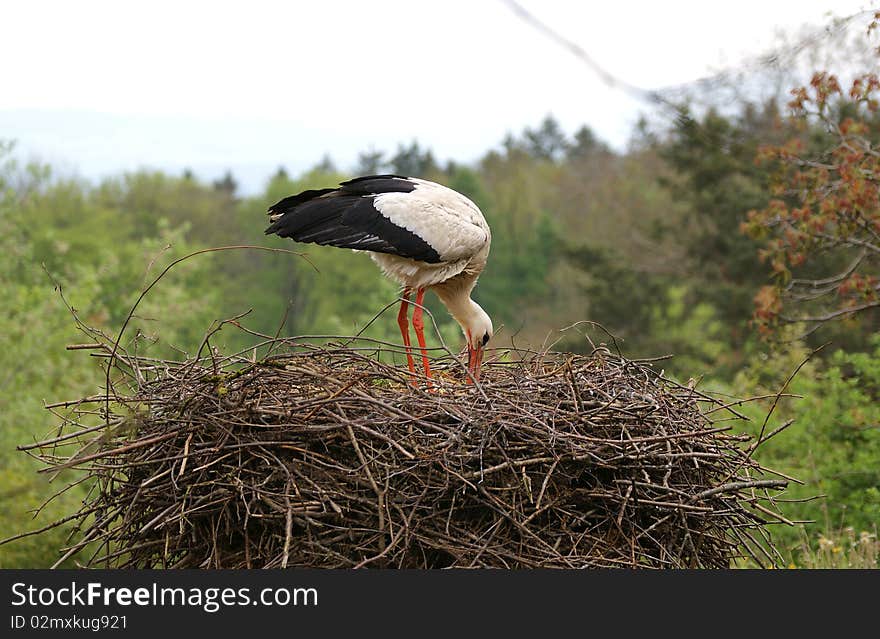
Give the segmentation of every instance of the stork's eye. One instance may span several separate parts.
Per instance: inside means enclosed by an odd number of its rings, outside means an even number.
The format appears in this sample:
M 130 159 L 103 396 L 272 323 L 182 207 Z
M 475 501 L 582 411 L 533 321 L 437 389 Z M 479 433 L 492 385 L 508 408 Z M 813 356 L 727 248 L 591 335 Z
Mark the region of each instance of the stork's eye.
M 487 333 L 485 333 L 482 339 L 482 345 L 484 345 L 485 346 L 488 342 L 490 338 L 489 334 Z

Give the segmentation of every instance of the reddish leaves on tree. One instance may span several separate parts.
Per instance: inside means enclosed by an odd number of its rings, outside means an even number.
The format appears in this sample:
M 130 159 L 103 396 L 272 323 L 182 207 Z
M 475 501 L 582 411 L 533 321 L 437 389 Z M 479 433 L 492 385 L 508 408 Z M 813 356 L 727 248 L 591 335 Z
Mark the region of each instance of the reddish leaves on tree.
M 880 81 L 874 72 L 857 76 L 845 92 L 835 74 L 816 72 L 808 86 L 792 89 L 791 115 L 803 135 L 781 146 L 762 146 L 755 161 L 770 170 L 772 199 L 764 209 L 749 211 L 740 230 L 763 243 L 758 257 L 771 268 L 773 284 L 762 288 L 755 296 L 754 322 L 762 334 L 769 335 L 782 321 L 803 321 L 816 324 L 880 306 L 880 152 L 880 117 L 876 114 L 880 97 Z M 869 31 L 877 29 L 879 12 Z

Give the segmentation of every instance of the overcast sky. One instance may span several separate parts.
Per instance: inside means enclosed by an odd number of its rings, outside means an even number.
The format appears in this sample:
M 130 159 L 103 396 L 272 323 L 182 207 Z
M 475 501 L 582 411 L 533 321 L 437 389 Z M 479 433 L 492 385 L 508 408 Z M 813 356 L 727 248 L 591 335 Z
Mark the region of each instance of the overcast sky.
M 398 143 L 416 139 L 433 149 L 438 158 L 472 161 L 500 142 L 505 133 L 535 124 L 552 112 L 570 133 L 585 122 L 615 147 L 623 148 L 644 105 L 602 83 L 581 61 L 518 18 L 501 0 L 372 0 L 323 0 L 312 2 L 61 1 L 4 2 L 0 57 L 0 138 L 16 138 L 23 157 L 35 156 L 90 179 L 146 166 L 177 172 L 187 166 L 207 180 L 230 168 L 250 193 L 258 189 L 279 164 L 296 173 L 316 163 L 326 152 L 343 168 L 352 168 L 358 152 L 372 147 L 393 152 Z M 735 3 L 689 1 L 571 2 L 551 0 L 520 0 L 523 6 L 583 49 L 610 72 L 632 84 L 650 88 L 687 82 L 766 49 L 779 29 L 793 31 L 805 23 L 824 24 L 831 8 L 838 17 L 865 8 L 867 3 L 848 0 L 741 0 Z

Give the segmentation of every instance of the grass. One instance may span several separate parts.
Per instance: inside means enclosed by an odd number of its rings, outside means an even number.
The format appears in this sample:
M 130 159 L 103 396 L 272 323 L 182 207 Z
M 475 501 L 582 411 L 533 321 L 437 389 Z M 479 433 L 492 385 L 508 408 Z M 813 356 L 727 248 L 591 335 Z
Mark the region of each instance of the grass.
M 880 541 L 875 527 L 873 531 L 856 531 L 852 526 L 820 534 L 814 539 L 810 539 L 805 532 L 803 540 L 793 553 L 794 559 L 788 567 L 793 568 L 820 569 L 880 569 Z

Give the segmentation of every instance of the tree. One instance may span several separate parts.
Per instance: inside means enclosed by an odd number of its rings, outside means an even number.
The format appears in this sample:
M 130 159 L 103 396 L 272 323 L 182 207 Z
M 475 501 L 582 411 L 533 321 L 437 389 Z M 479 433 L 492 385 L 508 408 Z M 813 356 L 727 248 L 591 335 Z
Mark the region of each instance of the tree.
M 414 139 L 409 146 L 399 145 L 397 152 L 390 160 L 394 173 L 399 175 L 417 177 L 424 176 L 439 170 L 436 162 L 430 149 L 422 150 L 418 142 Z
M 551 115 L 547 115 L 536 130 L 526 128 L 523 134 L 523 140 L 527 151 L 535 158 L 553 161 L 560 159 L 565 153 L 568 145 L 565 135 L 556 119 Z
M 570 145 L 559 123 L 553 116 L 548 114 L 535 129 L 528 127 L 524 129 L 520 138 L 507 134 L 501 143 L 507 154 L 511 155 L 518 151 L 527 154 L 535 159 L 553 162 L 561 160 L 565 157 Z
M 213 182 L 213 186 L 216 191 L 226 194 L 230 197 L 234 196 L 238 188 L 238 183 L 234 178 L 231 171 L 227 170 L 223 177 Z
M 384 156 L 384 152 L 373 149 L 362 152 L 358 154 L 357 166 L 355 171 L 357 175 L 374 175 L 383 173 L 384 169 L 387 165 Z
M 701 293 L 701 298 L 713 304 L 734 332 L 747 321 L 751 313 L 754 291 L 765 281 L 762 273 L 754 267 L 759 245 L 754 240 L 741 234 L 739 229 L 748 209 L 764 207 L 768 200 L 766 171 L 755 165 L 754 158 L 762 142 L 783 140 L 785 133 L 780 129 L 779 109 L 772 100 L 761 107 L 744 104 L 738 116 L 726 116 L 712 108 L 700 117 L 694 117 L 686 107 L 676 121 L 669 140 L 660 147 L 660 152 L 677 174 L 663 180 L 679 201 L 688 205 L 688 214 L 674 226 L 667 226 L 666 232 L 674 235 L 685 248 L 692 279 Z
M 338 170 L 333 160 L 329 154 L 325 153 L 321 160 L 312 170 L 319 173 L 332 174 L 337 173 Z
M 567 146 L 566 155 L 569 160 L 574 160 L 589 157 L 596 154 L 605 155 L 609 154 L 610 150 L 607 145 L 596 137 L 594 131 L 588 126 L 584 125 L 575 132 L 573 142 Z
M 14 447 L 42 438 L 53 420 L 44 407 L 47 400 L 93 393 L 103 381 L 103 371 L 94 358 L 65 353 L 65 345 L 83 339 L 60 295 L 76 309 L 77 316 L 93 328 L 114 336 L 143 286 L 173 260 L 193 250 L 184 239 L 183 225 L 172 227 L 163 219 L 163 212 L 198 205 L 206 192 L 213 201 L 221 199 L 216 193 L 181 179 L 143 175 L 143 179 L 121 179 L 96 190 L 81 181 L 54 177 L 48 166 L 32 163 L 22 166 L 11 154 L 11 146 L 0 141 L 0 298 L 3 302 L 0 324 L 5 346 L 0 351 L 0 487 L 0 539 L 34 529 L 73 512 L 88 488 L 80 485 L 47 506 L 39 506 L 57 489 L 36 474 L 37 464 Z M 122 341 L 122 347 L 166 357 L 195 352 L 212 320 L 221 316 L 216 271 L 211 255 L 181 263 L 143 300 Z M 56 561 L 70 529 L 63 527 L 0 547 L 0 567 L 43 568 Z M 149 224 L 131 223 L 138 217 L 150 220 Z M 62 448 L 57 454 L 70 454 Z
M 824 359 L 814 358 L 802 367 L 786 390 L 794 397 L 780 401 L 768 428 L 793 420 L 794 426 L 763 444 L 757 453 L 760 463 L 808 482 L 804 485 L 790 484 L 783 512 L 789 519 L 816 522 L 806 528 L 813 534 L 821 532 L 826 535 L 846 526 L 853 526 L 857 534 L 861 531 L 873 531 L 880 518 L 880 438 L 880 401 L 880 335 L 868 342 L 866 352 L 838 351 Z M 803 362 L 810 349 L 797 340 L 784 349 L 774 349 L 770 354 L 755 358 L 736 375 L 731 392 L 741 397 L 748 395 L 774 395 L 794 368 Z M 751 422 L 746 428 L 754 437 L 760 432 L 769 404 L 761 402 L 744 404 L 742 410 Z M 786 526 L 780 528 L 773 536 L 788 545 L 801 541 L 801 531 Z
M 772 284 L 760 288 L 755 298 L 755 320 L 765 334 L 782 322 L 806 322 L 814 329 L 829 321 L 875 311 L 880 307 L 880 151 L 877 147 L 880 136 L 880 81 L 873 71 L 856 76 L 845 92 L 836 76 L 822 70 L 813 75 L 809 86 L 793 89 L 789 108 L 802 134 L 781 145 L 763 146 L 758 158 L 773 169 L 770 191 L 773 197 L 766 206 L 751 211 L 741 230 L 762 242 L 761 259 L 772 268 Z M 878 13 L 868 32 L 877 29 Z

